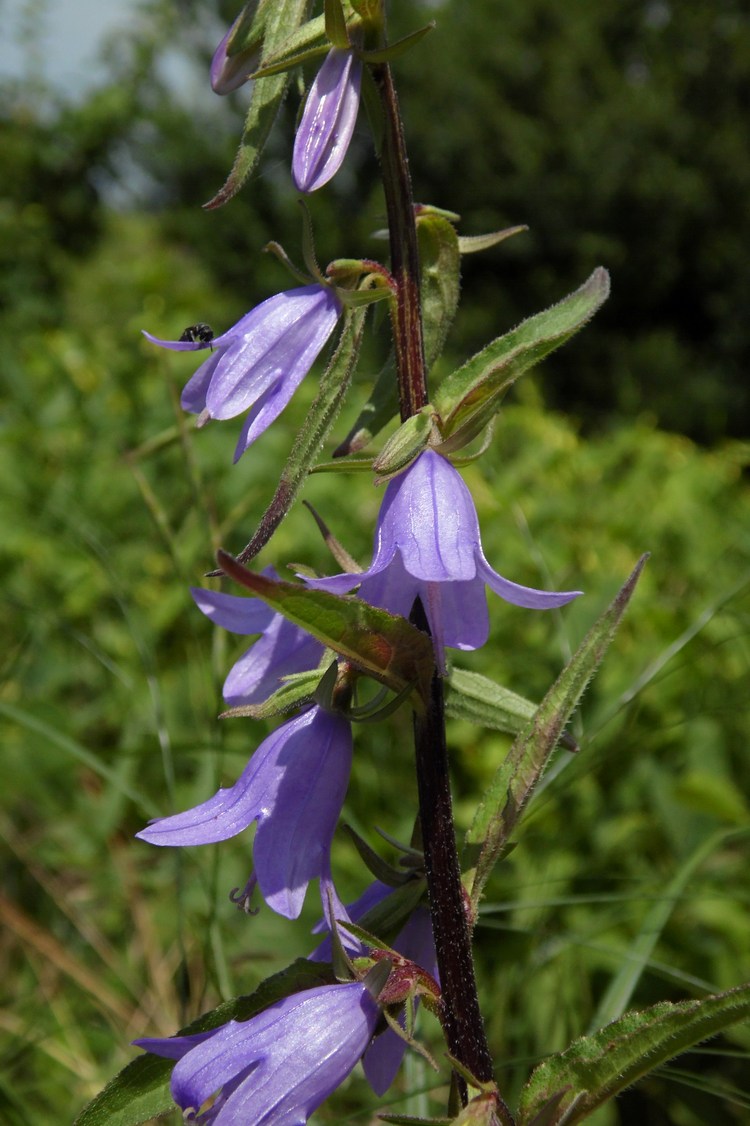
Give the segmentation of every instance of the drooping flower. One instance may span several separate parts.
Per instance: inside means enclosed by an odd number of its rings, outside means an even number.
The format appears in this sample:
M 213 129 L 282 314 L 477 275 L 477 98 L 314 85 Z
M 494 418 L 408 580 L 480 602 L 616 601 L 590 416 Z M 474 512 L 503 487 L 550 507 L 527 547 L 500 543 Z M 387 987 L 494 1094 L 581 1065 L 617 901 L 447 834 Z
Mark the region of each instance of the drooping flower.
M 439 976 L 430 913 L 425 907 L 418 905 L 392 943 L 392 948 L 405 958 L 419 966 L 438 982 Z M 378 1096 L 383 1095 L 395 1079 L 406 1049 L 406 1042 L 391 1029 L 386 1027 L 369 1045 L 363 1057 L 363 1067 L 369 1083 Z M 371 909 L 393 892 L 393 888 L 376 879 L 356 901 L 338 909 L 336 918 L 339 923 L 338 933 L 344 948 L 351 958 L 366 954 L 366 943 L 346 931 L 346 921 L 358 922 Z M 329 935 L 308 958 L 312 961 L 330 961 L 332 956 L 332 943 Z M 405 1022 L 403 1013 L 400 1021 L 403 1027 Z M 416 997 L 415 1012 L 419 1002 Z
M 248 896 L 256 882 L 266 903 L 276 912 L 290 919 L 299 916 L 310 879 L 329 879 L 331 843 L 348 785 L 352 754 L 351 726 L 343 717 L 315 706 L 281 725 L 256 750 L 234 787 L 219 790 L 212 798 L 187 811 L 155 820 L 136 835 L 141 839 L 160 846 L 184 846 L 214 843 L 234 836 L 258 821 L 253 850 L 255 868 L 247 889 Z
M 216 94 L 225 95 L 239 88 L 258 67 L 261 55 L 261 38 L 248 47 L 229 55 L 227 49 L 230 39 L 244 16 L 244 10 L 235 20 L 217 47 L 211 62 L 210 73 L 211 87 Z
M 490 629 L 484 584 L 507 602 L 530 609 L 549 609 L 564 605 L 582 592 L 548 592 L 522 586 L 507 580 L 491 568 L 483 553 L 477 516 L 471 495 L 457 470 L 443 456 L 428 448 L 406 471 L 388 483 L 376 527 L 373 558 L 370 568 L 362 573 L 346 573 L 328 578 L 307 580 L 309 585 L 341 595 L 359 585 L 359 596 L 371 604 L 408 618 L 416 597 L 421 599 L 433 638 L 438 664 L 444 670 L 444 646 L 470 651 L 484 645 Z
M 380 1010 L 364 984 L 356 981 L 311 989 L 286 998 L 244 1022 L 231 1021 L 211 1032 L 167 1039 L 145 1038 L 134 1042 L 151 1053 L 178 1060 L 171 1077 L 171 1094 L 184 1113 L 198 1111 L 208 1099 L 216 1096 L 212 1106 L 199 1118 L 207 1126 L 301 1126 L 352 1071 L 365 1050 L 380 1017 Z
M 232 706 L 262 703 L 277 690 L 285 676 L 316 668 L 323 651 L 323 645 L 303 630 L 269 608 L 259 599 L 214 592 L 201 588 L 191 588 L 191 593 L 199 609 L 214 623 L 234 633 L 248 635 L 257 634 L 261 635 L 233 666 L 226 679 L 223 688 L 224 699 Z M 276 577 L 273 568 L 267 568 L 262 574 Z
M 362 66 L 361 61 L 352 50 L 333 48 L 326 57 L 309 91 L 295 139 L 292 165 L 293 179 L 298 190 L 307 193 L 313 192 L 329 181 L 340 168 L 352 137 L 359 107 Z
M 212 348 L 211 355 L 196 371 L 185 387 L 181 400 L 183 409 L 201 416 L 201 420 L 233 418 L 250 408 L 235 451 L 235 462 L 283 410 L 331 335 L 342 311 L 341 303 L 333 288 L 322 284 L 314 284 L 275 295 L 254 308 L 225 333 L 210 340 L 166 341 L 144 332 L 151 342 L 171 350 L 184 351 Z

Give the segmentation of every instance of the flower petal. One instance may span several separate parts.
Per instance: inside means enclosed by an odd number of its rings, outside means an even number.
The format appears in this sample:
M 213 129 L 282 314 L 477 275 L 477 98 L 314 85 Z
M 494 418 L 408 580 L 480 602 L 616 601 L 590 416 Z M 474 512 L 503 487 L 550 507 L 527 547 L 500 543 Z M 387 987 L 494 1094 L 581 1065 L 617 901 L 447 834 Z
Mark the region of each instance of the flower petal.
M 206 397 L 206 405 L 213 419 L 228 419 L 241 413 L 250 406 L 270 387 L 279 380 L 291 380 L 296 386 L 308 371 L 333 330 L 340 314 L 341 306 L 335 294 L 329 287 L 317 284 L 274 295 L 245 316 L 242 334 L 236 332 L 221 356 Z
M 280 688 L 284 677 L 316 668 L 323 651 L 323 644 L 279 615 L 274 615 L 275 619 L 262 635 L 240 658 L 233 666 L 224 682 L 222 693 L 225 700 L 232 706 L 259 703 L 267 699 Z
M 373 567 L 380 562 L 381 556 L 391 557 L 395 548 L 400 552 L 406 571 L 416 578 L 436 582 L 467 580 L 474 578 L 476 572 L 475 551 L 480 542 L 478 520 L 471 495 L 457 470 L 442 456 L 429 449 L 421 454 L 408 470 L 389 483 L 378 520 Z
M 544 591 L 526 587 L 507 580 L 492 569 L 480 551 L 478 563 L 478 571 L 483 581 L 497 594 L 506 601 L 521 607 L 540 610 L 561 607 L 584 593 L 580 591 L 556 592 Z
M 352 753 L 351 727 L 345 719 L 314 707 L 280 726 L 262 743 L 233 787 L 219 790 L 213 797 L 190 810 L 154 821 L 136 835 L 143 840 L 159 846 L 183 846 L 213 843 L 231 838 L 258 820 L 254 847 L 255 872 L 262 895 L 271 908 L 289 919 L 298 917 L 309 881 L 328 872 L 330 846 L 348 785 Z
M 378 1021 L 380 1009 L 360 982 L 319 987 L 284 999 L 245 1022 L 229 1022 L 185 1055 L 174 1068 L 171 1084 L 174 1099 L 183 1109 L 199 1107 L 220 1089 L 225 1088 L 210 1120 L 216 1126 L 244 1126 L 249 1123 L 273 1122 L 274 1126 L 301 1126 L 356 1065 Z
M 279 758 L 279 768 L 285 768 L 277 789 L 274 809 L 262 811 L 254 844 L 254 862 L 260 890 L 269 907 L 288 918 L 296 918 L 300 913 L 308 883 L 326 870 L 332 839 L 347 790 L 352 759 L 352 739 L 350 724 L 342 717 L 313 708 L 287 739 L 283 754 Z
M 308 193 L 318 189 L 330 180 L 340 168 L 352 137 L 358 112 L 362 69 L 361 61 L 349 50 L 334 48 L 327 55 L 310 89 L 295 140 L 292 165 L 293 179 L 298 190 Z
M 277 616 L 275 612 L 258 598 L 233 595 L 192 587 L 190 592 L 197 606 L 214 624 L 237 634 L 248 635 L 263 633 Z

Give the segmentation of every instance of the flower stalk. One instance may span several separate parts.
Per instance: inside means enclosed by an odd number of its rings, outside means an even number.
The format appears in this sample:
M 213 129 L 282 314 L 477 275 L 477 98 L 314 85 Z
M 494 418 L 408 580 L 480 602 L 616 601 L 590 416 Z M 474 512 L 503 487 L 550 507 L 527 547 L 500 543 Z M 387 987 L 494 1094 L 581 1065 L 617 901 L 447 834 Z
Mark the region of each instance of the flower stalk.
M 450 1053 L 480 1082 L 492 1083 L 493 1067 L 480 1010 L 454 830 L 445 731 L 445 715 L 442 680 L 436 669 L 432 682 L 431 697 L 424 716 L 413 716 L 420 814 L 430 906 L 443 998 L 443 1022 Z M 389 64 L 373 66 L 372 75 L 380 96 L 384 122 L 380 157 L 389 228 L 391 271 L 397 286 L 393 323 L 401 421 L 416 414 L 429 402 L 423 338 L 418 247 L 413 196 L 402 120 Z M 411 620 L 427 633 L 430 629 L 420 599 L 416 600 Z M 514 1120 L 500 1099 L 497 1112 L 507 1126 Z M 464 1079 L 457 1077 L 462 1104 L 466 1105 L 467 1091 Z
M 384 124 L 380 157 L 389 229 L 391 270 L 396 285 L 393 324 L 400 407 L 402 421 L 418 413 L 428 402 L 427 377 L 424 350 L 419 281 L 419 260 L 413 196 L 405 140 L 396 91 L 388 63 L 372 67 L 372 75 L 379 93 L 383 112 Z

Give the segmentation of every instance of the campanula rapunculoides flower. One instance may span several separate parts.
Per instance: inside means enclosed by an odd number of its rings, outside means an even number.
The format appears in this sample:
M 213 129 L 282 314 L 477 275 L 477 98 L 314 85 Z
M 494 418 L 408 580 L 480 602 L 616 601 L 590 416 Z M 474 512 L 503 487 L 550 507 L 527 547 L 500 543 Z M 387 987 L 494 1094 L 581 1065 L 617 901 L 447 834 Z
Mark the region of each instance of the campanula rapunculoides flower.
M 350 50 L 333 48 L 326 57 L 309 91 L 295 139 L 292 165 L 293 179 L 298 190 L 307 193 L 313 192 L 332 179 L 341 166 L 353 134 L 359 107 L 362 67 L 361 60 Z
M 226 52 L 229 40 L 243 17 L 244 13 L 240 13 L 217 47 L 213 57 L 210 69 L 210 83 L 215 94 L 226 95 L 239 88 L 258 67 L 261 55 L 261 47 L 259 43 L 230 55 Z
M 313 669 L 318 665 L 323 652 L 323 645 L 306 632 L 266 606 L 260 599 L 220 593 L 198 588 L 191 588 L 191 593 L 199 609 L 214 623 L 234 633 L 248 635 L 257 634 L 261 635 L 232 667 L 223 686 L 223 698 L 232 706 L 261 703 L 279 689 L 284 676 Z M 266 568 L 262 574 L 277 578 L 273 568 Z
M 134 1042 L 150 1053 L 178 1060 L 171 1076 L 171 1094 L 184 1113 L 191 1109 L 196 1113 L 208 1099 L 217 1096 L 213 1104 L 199 1119 L 203 1126 L 301 1126 L 352 1071 L 371 1039 L 380 1016 L 380 1008 L 363 984 L 357 981 L 314 988 L 288 997 L 244 1022 L 231 1021 L 208 1033 L 161 1039 L 144 1038 Z
M 444 645 L 468 651 L 483 646 L 490 630 L 484 584 L 509 603 L 532 609 L 548 609 L 564 605 L 582 592 L 548 592 L 522 586 L 505 579 L 491 568 L 483 553 L 477 516 L 471 495 L 457 470 L 442 456 L 428 448 L 405 471 L 388 483 L 376 526 L 373 563 L 364 573 L 346 573 L 329 578 L 308 580 L 309 585 L 341 595 L 360 585 L 359 596 L 371 604 L 408 617 L 417 595 L 421 599 L 433 637 L 438 663 L 444 667 Z
M 428 910 L 419 904 L 391 944 L 394 950 L 427 971 L 435 981 L 439 980 L 431 918 Z M 384 1094 L 394 1081 L 406 1049 L 406 1042 L 387 1027 L 373 1041 L 367 1049 L 363 1058 L 363 1067 L 369 1083 L 378 1096 Z M 350 957 L 358 957 L 366 954 L 366 943 L 347 932 L 346 921 L 359 922 L 367 912 L 395 890 L 378 880 L 374 880 L 356 901 L 346 905 L 343 910 L 339 907 L 336 919 L 343 925 L 339 926 L 339 938 Z M 332 957 L 332 943 L 329 935 L 308 958 L 312 961 L 330 961 Z M 417 997 L 414 1010 L 420 1001 Z
M 314 284 L 275 295 L 254 308 L 225 333 L 210 340 L 166 341 L 144 333 L 151 342 L 171 350 L 184 351 L 212 348 L 210 356 L 196 371 L 185 387 L 181 401 L 183 409 L 201 416 L 201 420 L 233 418 L 249 409 L 234 455 L 235 462 L 283 410 L 331 335 L 342 311 L 341 302 L 332 288 L 322 284 Z
M 266 903 L 276 912 L 288 918 L 296 918 L 300 913 L 309 880 L 329 876 L 331 842 L 347 790 L 352 758 L 351 726 L 345 718 L 315 706 L 282 724 L 257 748 L 234 787 L 219 790 L 212 798 L 187 811 L 153 821 L 136 835 L 141 839 L 160 846 L 186 846 L 213 843 L 233 837 L 257 821 L 258 825 L 253 846 L 254 878 Z

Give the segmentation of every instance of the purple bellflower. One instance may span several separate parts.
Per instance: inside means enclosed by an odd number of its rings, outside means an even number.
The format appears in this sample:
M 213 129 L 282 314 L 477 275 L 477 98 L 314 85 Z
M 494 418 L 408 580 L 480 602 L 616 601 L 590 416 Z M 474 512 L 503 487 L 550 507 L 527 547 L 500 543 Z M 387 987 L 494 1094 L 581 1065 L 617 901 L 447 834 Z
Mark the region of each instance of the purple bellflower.
M 134 1043 L 150 1053 L 178 1060 L 171 1077 L 171 1094 L 188 1121 L 197 1121 L 207 1126 L 303 1126 L 318 1107 L 349 1075 L 367 1047 L 380 1017 L 379 1006 L 362 983 L 356 981 L 319 987 L 288 997 L 244 1022 L 231 1021 L 207 1033 L 162 1039 L 143 1038 Z M 200 1108 L 215 1095 L 214 1104 L 196 1119 Z
M 342 595 L 359 585 L 359 596 L 369 603 L 408 618 L 417 595 L 421 599 L 429 624 L 439 665 L 444 672 L 444 646 L 470 651 L 485 644 L 490 629 L 484 584 L 509 603 L 532 609 L 548 609 L 563 606 L 582 592 L 548 592 L 522 586 L 507 580 L 491 568 L 483 553 L 477 516 L 471 495 L 457 470 L 443 456 L 428 448 L 404 472 L 388 483 L 376 527 L 373 558 L 370 568 L 362 573 L 346 573 L 323 579 L 308 579 L 308 585 Z
M 332 333 L 342 311 L 341 301 L 331 287 L 318 283 L 274 295 L 254 308 L 225 333 L 209 340 L 166 341 L 144 332 L 152 343 L 176 351 L 190 351 L 212 347 L 211 355 L 197 370 L 187 384 L 180 399 L 184 410 L 200 415 L 199 425 L 211 419 L 230 419 L 250 409 L 235 451 L 235 462 L 280 414 L 309 370 Z
M 393 949 L 428 972 L 439 983 L 439 979 L 430 912 L 425 907 L 417 906 L 393 942 Z M 369 1083 L 378 1096 L 383 1095 L 392 1084 L 400 1067 L 407 1045 L 392 1029 L 387 1028 L 371 1042 L 364 1055 L 363 1067 Z M 336 911 L 336 919 L 344 924 L 339 927 L 339 936 L 347 953 L 353 958 L 366 954 L 366 944 L 346 931 L 346 920 L 357 922 L 371 909 L 392 893 L 393 888 L 375 879 L 357 900 Z M 332 943 L 329 935 L 310 956 L 310 961 L 330 961 L 332 957 Z M 326 923 L 320 923 L 316 930 L 322 929 Z M 403 1028 L 405 1022 L 402 1014 L 401 1023 Z M 415 1002 L 415 1011 L 419 1001 L 418 997 Z
M 258 821 L 253 850 L 255 868 L 241 899 L 248 901 L 256 882 L 266 903 L 276 912 L 290 919 L 299 916 L 310 879 L 319 878 L 324 887 L 330 880 L 330 846 L 347 789 L 352 759 L 351 725 L 341 715 L 324 711 L 316 705 L 281 725 L 255 751 L 237 782 L 190 810 L 155 820 L 137 834 L 140 839 L 159 846 L 186 846 L 213 843 L 233 837 Z
M 361 61 L 352 50 L 333 48 L 326 57 L 309 91 L 300 123 L 295 138 L 292 167 L 294 183 L 300 192 L 311 193 L 332 179 L 342 164 L 353 134 L 359 107 L 362 67 Z
M 214 623 L 234 633 L 247 635 L 256 634 L 261 635 L 234 665 L 227 676 L 223 688 L 224 699 L 232 706 L 262 703 L 278 689 L 284 676 L 316 668 L 323 652 L 323 645 L 306 632 L 266 606 L 260 599 L 215 592 L 200 588 L 191 588 L 191 594 L 199 609 Z M 262 574 L 277 578 L 273 568 L 266 568 Z
M 210 69 L 210 83 L 215 94 L 226 95 L 239 88 L 258 67 L 261 55 L 260 47 L 256 46 L 237 52 L 230 56 L 227 52 L 227 45 L 244 13 L 240 13 L 217 47 L 213 57 Z

